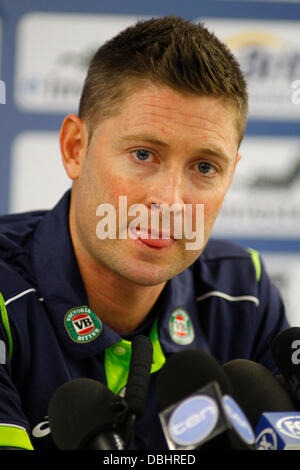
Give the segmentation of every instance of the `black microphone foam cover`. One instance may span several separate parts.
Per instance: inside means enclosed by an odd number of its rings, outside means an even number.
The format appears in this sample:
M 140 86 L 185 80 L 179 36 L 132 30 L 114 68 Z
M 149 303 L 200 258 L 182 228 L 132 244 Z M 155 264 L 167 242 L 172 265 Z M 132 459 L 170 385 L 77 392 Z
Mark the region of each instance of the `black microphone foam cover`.
M 250 360 L 242 359 L 236 359 L 224 364 L 223 368 L 231 383 L 233 388 L 233 397 L 241 407 L 247 416 L 253 428 L 257 425 L 262 413 L 266 412 L 295 411 L 293 402 L 286 390 L 271 372 L 263 365 Z
M 107 430 L 111 432 L 123 413 L 125 405 L 122 399 L 118 397 L 101 383 L 95 380 L 86 378 L 79 378 L 67 382 L 58 388 L 50 400 L 48 410 L 49 423 L 52 437 L 58 448 L 64 450 L 72 450 L 83 449 L 88 442 L 99 433 Z
M 276 363 L 282 359 L 282 353 L 284 353 L 284 357 L 286 357 L 286 352 L 292 352 L 291 347 L 294 340 L 300 340 L 300 327 L 291 327 L 286 329 L 279 333 L 273 341 L 272 346 L 272 353 L 275 359 L 276 359 Z
M 300 370 L 299 366 L 300 362 L 300 327 L 291 327 L 281 332 L 273 341 L 272 346 L 272 353 L 276 363 L 282 375 L 285 379 L 289 386 L 290 391 L 298 408 L 300 404 Z
M 125 397 L 128 405 L 128 411 L 135 414 L 139 418 L 144 411 L 150 377 L 153 354 L 153 346 L 151 341 L 147 336 L 139 335 L 133 338 L 131 348 L 132 346 L 131 360 L 126 389 L 126 393 Z
M 167 358 L 166 362 L 158 374 L 156 385 L 160 410 L 164 410 L 171 405 L 185 398 L 211 382 L 217 381 L 223 394 L 231 394 L 231 387 L 227 377 L 218 361 L 212 356 L 204 351 L 196 349 L 188 349 L 173 354 Z
M 297 343 L 298 350 L 300 346 L 300 327 L 291 327 L 281 332 L 273 341 L 272 346 L 272 353 L 276 363 L 282 375 L 290 379 L 291 374 L 296 374 L 298 379 L 300 380 L 300 372 L 298 364 L 294 364 L 292 356 L 295 351 L 294 341 Z

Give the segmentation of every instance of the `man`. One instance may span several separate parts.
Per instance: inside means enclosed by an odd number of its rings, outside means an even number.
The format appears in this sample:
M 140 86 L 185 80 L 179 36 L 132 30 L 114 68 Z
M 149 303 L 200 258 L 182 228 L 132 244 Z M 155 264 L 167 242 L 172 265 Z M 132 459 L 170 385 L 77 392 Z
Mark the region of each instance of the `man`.
M 276 370 L 270 351 L 270 343 L 277 333 L 288 326 L 279 295 L 268 279 L 258 255 L 227 242 L 208 240 L 239 160 L 239 147 L 246 126 L 247 108 L 246 83 L 236 61 L 227 48 L 201 25 L 194 25 L 179 18 L 168 17 L 142 22 L 124 31 L 99 49 L 92 60 L 82 93 L 78 115 L 68 115 L 61 126 L 60 145 L 64 166 L 74 185 L 53 210 L 2 217 L 0 245 L 1 312 L 1 337 L 7 348 L 7 364 L 1 366 L 0 421 L 0 445 L 13 447 L 43 449 L 54 448 L 47 420 L 49 399 L 61 384 L 77 377 L 89 377 L 100 381 L 117 394 L 126 386 L 130 355 L 130 341 L 137 334 L 149 335 L 153 343 L 154 355 L 151 380 L 145 414 L 137 423 L 133 447 L 141 449 L 164 449 L 166 445 L 158 418 L 155 389 L 156 374 L 169 354 L 188 348 L 198 348 L 209 352 L 222 363 L 241 357 L 261 362 L 272 370 Z M 124 212 L 121 206 L 125 196 L 128 208 L 138 204 L 149 214 L 156 214 L 161 222 L 164 213 L 169 212 L 173 222 L 167 237 L 160 225 L 132 224 L 134 217 L 128 212 L 124 230 Z M 175 223 L 189 205 L 192 209 L 190 216 L 191 231 L 196 239 L 200 229 L 204 242 L 187 250 L 188 233 L 175 237 Z M 117 236 L 105 237 L 101 223 L 104 208 L 115 208 Z M 199 226 L 197 217 L 204 206 L 204 225 Z

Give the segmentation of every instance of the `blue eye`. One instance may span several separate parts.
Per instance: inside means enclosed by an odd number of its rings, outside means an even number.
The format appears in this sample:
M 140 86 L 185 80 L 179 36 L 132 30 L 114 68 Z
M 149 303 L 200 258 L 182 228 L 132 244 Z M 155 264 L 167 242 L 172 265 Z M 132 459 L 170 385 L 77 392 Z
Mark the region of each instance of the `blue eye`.
M 198 169 L 200 173 L 205 174 L 211 173 L 211 172 L 215 173 L 215 168 L 209 163 L 205 162 L 201 162 L 197 165 L 197 169 Z
M 142 150 L 138 150 L 136 151 L 136 155 L 138 159 L 138 160 L 142 161 L 146 161 L 150 156 L 151 158 L 151 153 L 148 151 L 144 150 L 140 149 Z

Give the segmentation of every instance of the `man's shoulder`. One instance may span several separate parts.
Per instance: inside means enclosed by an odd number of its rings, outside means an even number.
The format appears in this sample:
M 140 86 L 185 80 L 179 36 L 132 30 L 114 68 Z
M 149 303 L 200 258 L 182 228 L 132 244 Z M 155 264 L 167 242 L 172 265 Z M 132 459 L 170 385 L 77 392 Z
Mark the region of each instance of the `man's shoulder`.
M 0 216 L 0 292 L 6 297 L 22 289 L 26 289 L 33 284 L 32 272 L 30 262 L 30 255 L 34 238 L 34 234 L 39 222 L 46 212 L 47 211 L 34 211 Z
M 16 213 L 4 215 L 0 216 L 0 248 L 5 240 L 10 240 L 16 244 L 22 245 L 22 243 L 35 228 L 41 219 L 48 211 L 44 210 L 34 211 L 20 213 Z
M 198 280 L 197 285 L 201 286 L 203 282 L 209 285 L 209 288 L 223 291 L 233 295 L 237 295 L 241 292 L 248 292 L 257 295 L 262 270 L 262 266 L 260 254 L 255 250 L 248 248 L 227 240 L 211 239 L 208 242 L 203 252 L 191 267 L 195 276 Z
M 216 239 L 210 239 L 207 244 L 201 256 L 201 260 L 205 262 L 221 262 L 229 259 L 248 260 L 251 258 L 251 254 L 253 250 L 245 248 L 237 243 L 232 242 L 228 240 Z
M 17 254 L 21 251 L 28 249 L 33 235 L 38 224 L 47 211 L 43 210 L 39 211 L 35 211 L 12 214 L 4 215 L 0 216 L 0 258 L 5 259 L 11 255 Z

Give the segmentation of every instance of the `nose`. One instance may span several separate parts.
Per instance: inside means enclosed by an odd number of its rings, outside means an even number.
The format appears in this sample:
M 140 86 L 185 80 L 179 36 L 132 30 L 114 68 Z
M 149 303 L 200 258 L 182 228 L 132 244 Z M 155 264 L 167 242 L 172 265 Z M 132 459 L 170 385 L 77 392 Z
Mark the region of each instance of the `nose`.
M 147 194 L 147 207 L 166 209 L 176 206 L 176 210 L 181 211 L 184 206 L 184 183 L 183 176 L 180 169 L 166 169 L 155 175 L 154 180 L 148 189 Z

